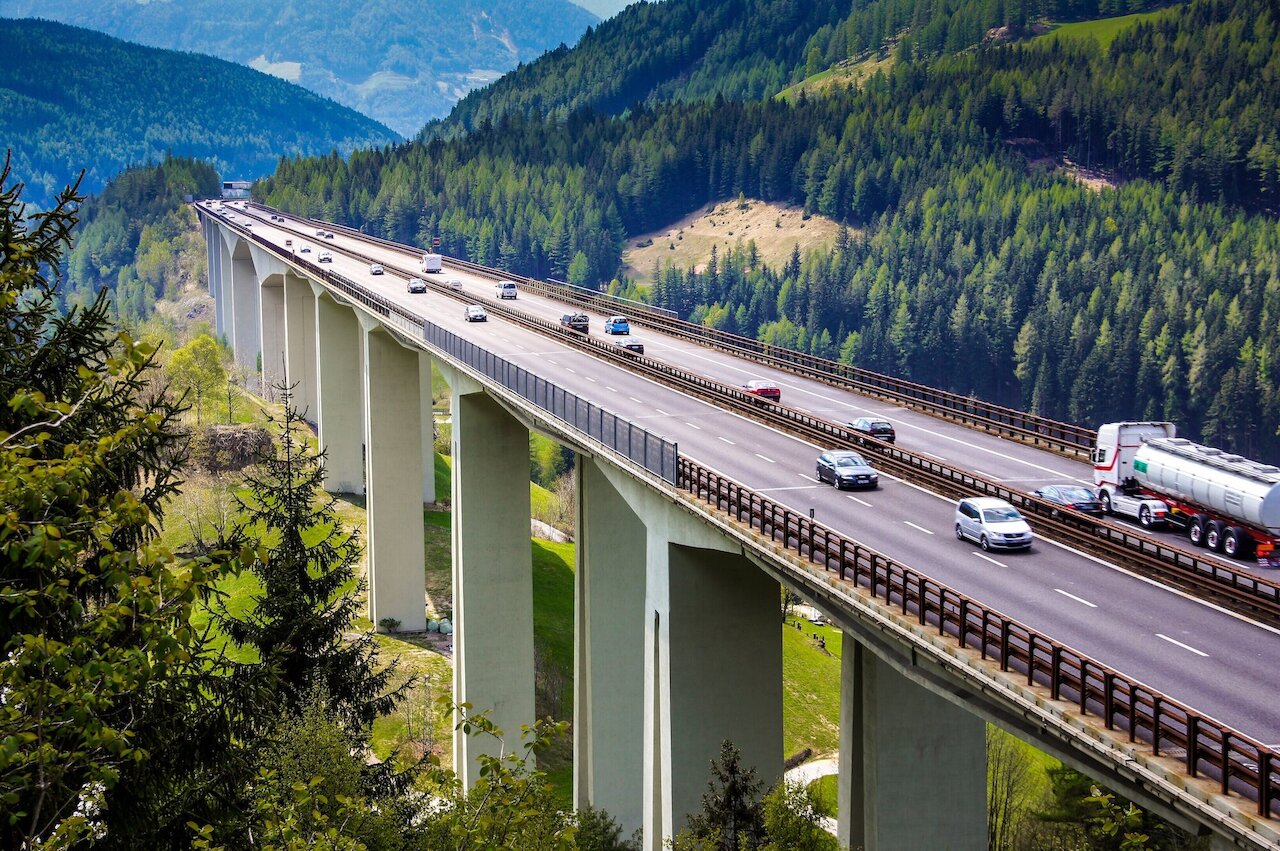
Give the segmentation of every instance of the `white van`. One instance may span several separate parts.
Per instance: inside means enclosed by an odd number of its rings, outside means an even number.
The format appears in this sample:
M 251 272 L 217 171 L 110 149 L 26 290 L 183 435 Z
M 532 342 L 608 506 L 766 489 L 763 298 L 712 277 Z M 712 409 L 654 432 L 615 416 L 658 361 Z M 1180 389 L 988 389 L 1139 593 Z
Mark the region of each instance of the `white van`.
M 518 294 L 516 282 L 508 280 L 501 280 L 496 285 L 496 294 L 499 299 L 516 299 Z

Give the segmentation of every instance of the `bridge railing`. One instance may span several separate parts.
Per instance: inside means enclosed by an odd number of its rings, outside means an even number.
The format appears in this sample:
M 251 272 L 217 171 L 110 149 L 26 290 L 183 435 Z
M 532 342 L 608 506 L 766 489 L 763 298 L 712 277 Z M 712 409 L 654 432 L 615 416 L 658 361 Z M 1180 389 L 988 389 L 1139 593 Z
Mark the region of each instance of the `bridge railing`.
M 1153 755 L 1178 758 L 1192 777 L 1204 776 L 1216 780 L 1222 795 L 1239 794 L 1256 801 L 1258 815 L 1272 819 L 1280 814 L 1280 766 L 1274 749 L 1180 702 L 937 581 L 891 559 L 688 458 L 681 458 L 678 487 L 748 528 L 847 581 L 868 588 L 871 594 L 924 626 L 930 626 L 999 665 L 1002 670 L 1025 674 L 1028 685 L 1046 687 L 1054 701 L 1071 701 L 1082 714 L 1100 717 L 1108 730 L 1126 731 L 1130 742 L 1145 742 Z
M 362 305 L 411 338 L 421 339 L 482 374 L 569 426 L 671 483 L 676 484 L 678 472 L 678 444 L 654 434 L 640 426 L 576 395 L 446 329 L 418 317 L 391 301 L 331 270 L 295 255 L 289 255 L 290 262 L 307 269 L 314 277 Z M 276 253 L 280 250 L 262 236 L 241 231 L 242 235 Z

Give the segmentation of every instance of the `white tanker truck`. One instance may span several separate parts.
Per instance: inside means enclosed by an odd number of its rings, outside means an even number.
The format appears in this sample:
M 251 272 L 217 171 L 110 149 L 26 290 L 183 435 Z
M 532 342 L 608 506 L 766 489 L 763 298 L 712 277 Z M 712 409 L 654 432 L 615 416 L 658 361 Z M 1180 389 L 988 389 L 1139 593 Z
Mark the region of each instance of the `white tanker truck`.
M 1166 422 L 1121 422 L 1101 425 L 1092 455 L 1095 482 L 1105 511 L 1135 517 L 1144 528 L 1167 522 L 1183 527 L 1193 543 L 1239 559 L 1255 557 L 1261 566 L 1280 567 L 1280 469 L 1177 437 L 1174 424 Z

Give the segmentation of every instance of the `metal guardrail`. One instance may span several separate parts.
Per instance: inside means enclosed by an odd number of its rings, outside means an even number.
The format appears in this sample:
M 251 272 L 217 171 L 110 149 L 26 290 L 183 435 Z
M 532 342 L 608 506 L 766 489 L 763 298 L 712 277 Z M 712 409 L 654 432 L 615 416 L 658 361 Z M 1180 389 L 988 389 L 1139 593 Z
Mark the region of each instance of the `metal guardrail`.
M 485 300 L 490 312 L 649 377 L 658 382 L 821 445 L 853 448 L 877 456 L 885 469 L 943 495 L 955 497 L 983 494 L 1008 500 L 1035 517 L 1039 531 L 1073 547 L 1112 560 L 1123 555 L 1128 568 L 1269 623 L 1280 625 L 1280 584 L 1198 557 L 1194 551 L 1170 544 L 1117 523 L 1061 511 L 1061 507 L 989 479 L 875 439 L 836 423 L 782 405 L 766 404 L 736 387 L 653 359 L 622 351 L 618 347 L 523 313 L 495 300 Z M 378 244 L 408 253 L 404 246 L 344 229 Z M 433 290 L 465 302 L 473 300 L 431 282 Z M 479 265 L 462 263 L 489 277 L 500 274 Z M 411 269 L 387 268 L 410 277 L 417 274 Z M 363 260 L 373 259 L 355 252 Z
M 917 410 L 947 420 L 1008 437 L 1076 459 L 1087 460 L 1097 433 L 1083 426 L 1067 423 L 797 351 L 764 343 L 758 340 L 681 320 L 671 311 L 566 284 L 549 283 L 449 257 L 448 264 L 489 277 L 513 279 L 530 291 L 576 305 L 607 312 L 626 311 L 633 324 L 706 345 L 752 361 Z M 411 247 L 353 229 L 300 217 L 305 221 L 340 230 L 397 251 L 408 251 Z M 262 210 L 273 210 L 261 204 L 252 205 Z
M 681 458 L 678 487 L 733 519 L 737 523 L 837 575 L 840 579 L 869 589 L 873 596 L 926 624 L 1000 664 L 1002 670 L 1024 673 L 1028 684 L 1047 687 L 1053 700 L 1070 700 L 1082 714 L 1100 716 L 1108 729 L 1126 731 L 1130 741 L 1148 742 L 1153 756 L 1179 756 L 1191 777 L 1205 776 L 1217 780 L 1222 794 L 1238 793 L 1257 802 L 1257 814 L 1274 819 L 1280 809 L 1280 765 L 1276 750 L 1096 660 L 879 553 L 688 458 Z
M 345 277 L 308 260 L 289 254 L 288 259 L 384 319 L 406 335 L 423 340 L 498 383 L 562 422 L 674 485 L 678 473 L 678 445 L 594 404 L 452 332 L 421 318 Z M 276 253 L 280 250 L 264 237 L 237 228 L 243 236 Z

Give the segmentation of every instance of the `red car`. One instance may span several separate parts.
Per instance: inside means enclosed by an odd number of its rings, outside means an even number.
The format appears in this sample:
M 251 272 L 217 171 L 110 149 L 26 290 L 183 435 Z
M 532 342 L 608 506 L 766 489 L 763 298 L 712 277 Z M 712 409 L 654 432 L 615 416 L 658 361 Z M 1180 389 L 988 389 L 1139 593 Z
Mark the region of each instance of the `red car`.
M 760 379 L 755 379 L 748 382 L 742 386 L 743 392 L 774 402 L 779 402 L 781 397 L 781 391 L 779 386 L 775 383 L 771 381 Z

